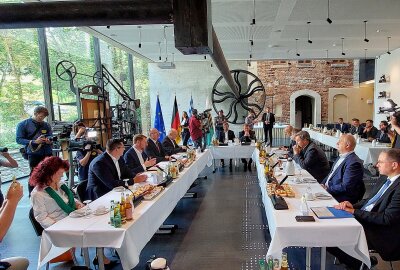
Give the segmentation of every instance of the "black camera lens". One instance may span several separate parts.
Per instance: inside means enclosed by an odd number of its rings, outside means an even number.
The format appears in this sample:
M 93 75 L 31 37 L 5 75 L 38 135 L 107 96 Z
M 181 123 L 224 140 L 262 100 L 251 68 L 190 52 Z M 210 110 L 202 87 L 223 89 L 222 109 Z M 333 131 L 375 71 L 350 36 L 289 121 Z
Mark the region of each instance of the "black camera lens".
M 8 153 L 8 148 L 6 147 L 0 147 L 0 152 L 6 153 L 7 151 Z

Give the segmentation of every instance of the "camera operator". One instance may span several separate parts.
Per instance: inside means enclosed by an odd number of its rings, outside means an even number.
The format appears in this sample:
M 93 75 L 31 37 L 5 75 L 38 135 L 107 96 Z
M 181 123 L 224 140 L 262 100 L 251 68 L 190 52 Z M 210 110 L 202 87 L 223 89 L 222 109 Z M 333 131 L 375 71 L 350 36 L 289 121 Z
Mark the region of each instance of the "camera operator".
M 193 109 L 191 119 L 190 117 L 189 124 L 189 130 L 191 138 L 194 143 L 194 147 L 197 148 L 199 147 L 202 148 L 202 136 L 203 138 L 202 128 L 201 119 L 199 119 L 198 113 L 197 109 Z
M 389 136 L 392 141 L 392 148 L 400 149 L 400 111 L 397 112 L 396 112 L 391 116 L 391 120 L 390 120 L 393 131 L 389 131 Z
M 18 164 L 8 152 L 7 153 L 8 149 L 7 148 L 3 148 L 2 151 L 0 149 L 0 157 L 2 156 L 6 159 L 0 159 L 0 167 L 2 166 L 7 167 L 14 168 L 18 167 Z M 0 206 L 3 204 L 4 198 L 2 191 L 0 190 Z M 2 181 L 0 176 L 0 188 L 1 188 Z M 5 151 L 6 149 L 7 151 Z
M 93 159 L 104 152 L 101 149 L 97 148 L 95 142 L 89 141 L 84 144 L 82 149 L 77 150 L 76 155 L 76 159 L 78 163 L 78 173 L 79 181 L 83 181 L 88 179 L 89 166 Z M 86 126 L 81 122 L 77 122 L 74 127 L 75 139 L 78 140 L 87 140 Z
M 17 125 L 16 134 L 16 142 L 19 144 L 25 146 L 20 150 L 23 154 L 24 158 L 29 160 L 29 164 L 31 172 L 45 157 L 52 155 L 52 141 L 48 138 L 52 138 L 52 130 L 50 124 L 44 121 L 44 120 L 49 114 L 47 109 L 43 106 L 39 106 L 34 109 L 34 115 L 30 118 L 26 119 L 22 121 Z M 29 184 L 29 194 L 33 188 Z
M 223 124 L 228 121 L 224 115 L 224 114 L 223 110 L 219 110 L 217 118 L 216 116 L 214 120 L 215 125 L 216 137 L 219 138 L 221 132 L 222 133 L 223 131 Z

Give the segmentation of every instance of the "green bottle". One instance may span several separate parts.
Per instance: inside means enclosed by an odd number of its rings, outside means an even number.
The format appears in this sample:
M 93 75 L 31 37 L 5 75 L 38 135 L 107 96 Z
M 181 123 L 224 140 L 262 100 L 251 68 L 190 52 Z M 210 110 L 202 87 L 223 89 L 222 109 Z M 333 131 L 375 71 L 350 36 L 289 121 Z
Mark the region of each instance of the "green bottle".
M 264 259 L 260 259 L 259 262 L 260 270 L 266 270 L 265 265 L 265 260 Z
M 121 217 L 120 213 L 119 208 L 115 208 L 118 210 L 116 210 L 116 214 L 114 216 L 114 227 L 117 228 L 121 227 L 122 220 Z

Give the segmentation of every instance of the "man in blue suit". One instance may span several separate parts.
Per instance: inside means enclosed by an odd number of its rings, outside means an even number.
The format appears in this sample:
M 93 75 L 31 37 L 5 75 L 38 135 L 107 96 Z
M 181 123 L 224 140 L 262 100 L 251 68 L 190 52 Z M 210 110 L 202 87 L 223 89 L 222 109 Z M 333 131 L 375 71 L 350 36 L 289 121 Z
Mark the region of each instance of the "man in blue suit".
M 133 141 L 133 145 L 124 155 L 124 159 L 125 163 L 130 169 L 135 174 L 146 171 L 148 167 L 153 167 L 156 163 L 156 158 L 150 159 L 148 159 L 148 157 L 144 152 L 144 150 L 147 146 L 147 139 L 146 135 L 138 134 L 134 136 Z
M 329 174 L 322 183 L 322 185 L 338 202 L 347 201 L 355 203 L 362 199 L 365 192 L 365 186 L 363 180 L 363 161 L 353 152 L 356 145 L 355 138 L 349 134 L 342 135 L 337 143 L 337 147 L 340 155 L 334 164 Z
M 147 175 L 135 175 L 125 164 L 122 158 L 125 149 L 122 139 L 111 139 L 107 141 L 106 152 L 100 155 L 93 160 L 89 168 L 88 183 L 86 191 L 87 192 L 87 196 L 90 200 L 94 200 L 102 196 L 110 191 L 114 188 L 120 186 L 124 186 L 124 182 L 123 179 L 129 179 L 128 184 L 131 185 L 138 182 L 143 182 L 147 179 Z
M 171 157 L 167 155 L 162 145 L 159 141 L 160 134 L 158 130 L 155 128 L 151 128 L 149 134 L 150 138 L 148 139 L 147 140 L 147 146 L 145 150 L 146 155 L 150 158 L 155 158 L 157 159 L 157 163 L 164 161 L 169 161 Z
M 335 124 L 335 129 L 341 131 L 343 133 L 348 133 L 350 128 L 350 125 L 346 123 L 344 123 L 343 118 L 338 118 L 338 122 L 339 123 Z

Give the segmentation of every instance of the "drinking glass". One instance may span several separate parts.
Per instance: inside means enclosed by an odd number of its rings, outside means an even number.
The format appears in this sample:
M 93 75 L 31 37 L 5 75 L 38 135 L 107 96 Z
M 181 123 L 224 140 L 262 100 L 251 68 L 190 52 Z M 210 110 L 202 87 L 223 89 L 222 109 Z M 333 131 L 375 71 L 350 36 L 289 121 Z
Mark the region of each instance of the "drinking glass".
M 85 200 L 86 201 L 83 201 L 84 206 L 85 204 L 85 216 L 86 218 L 90 218 L 91 209 L 89 205 L 92 201 L 93 200 Z

